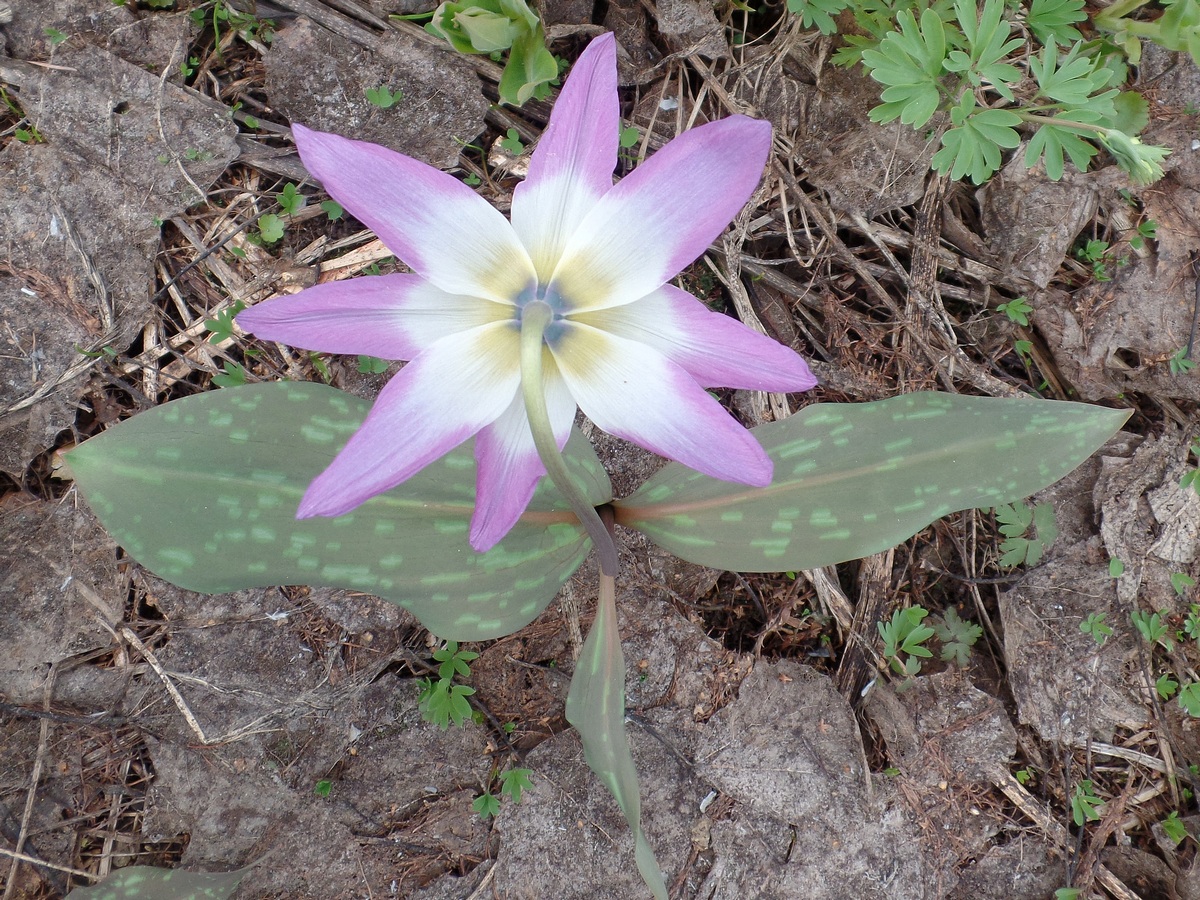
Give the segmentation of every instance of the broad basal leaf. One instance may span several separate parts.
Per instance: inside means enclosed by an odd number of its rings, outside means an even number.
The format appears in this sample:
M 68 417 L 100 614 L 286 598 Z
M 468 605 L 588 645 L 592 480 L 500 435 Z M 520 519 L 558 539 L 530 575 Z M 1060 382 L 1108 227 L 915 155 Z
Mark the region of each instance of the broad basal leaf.
M 736 571 L 776 571 L 814 568 L 865 556 L 892 547 L 943 515 L 966 508 L 991 507 L 1023 498 L 1063 477 L 1096 450 L 1129 417 L 1127 411 L 1056 401 L 984 398 L 935 393 L 917 393 L 865 404 L 813 404 L 785 421 L 760 426 L 753 431 L 775 463 L 774 482 L 763 489 L 714 480 L 676 463 L 667 465 L 630 497 L 616 503 L 618 523 L 639 530 L 680 557 L 699 564 Z
M 588 765 L 612 794 L 626 818 L 635 839 L 635 859 L 640 873 L 656 900 L 668 900 L 667 888 L 652 850 L 640 827 L 640 799 L 637 776 L 625 731 L 624 720 L 625 665 L 617 624 L 614 579 L 602 575 L 596 617 L 576 665 L 566 704 L 566 719 L 579 731 Z
M 73 890 L 67 896 L 68 900 L 225 900 L 236 891 L 239 883 L 248 871 L 244 869 L 228 873 L 207 873 L 139 866 L 133 866 L 117 870 L 99 885 Z
M 293 517 L 308 482 L 325 468 L 366 416 L 370 403 L 321 384 L 273 383 L 226 389 L 177 400 L 123 422 L 66 454 L 68 465 L 81 490 L 110 534 L 141 564 L 180 587 L 210 593 L 277 584 L 306 584 L 360 589 L 402 604 L 439 636 L 459 640 L 482 640 L 510 633 L 536 616 L 583 560 L 590 545 L 582 527 L 546 480 L 516 527 L 491 551 L 480 555 L 466 541 L 474 501 L 475 466 L 470 441 L 403 484 L 340 517 L 297 520 Z M 575 433 L 565 449 L 569 465 L 597 505 L 610 499 L 607 477 L 585 438 Z

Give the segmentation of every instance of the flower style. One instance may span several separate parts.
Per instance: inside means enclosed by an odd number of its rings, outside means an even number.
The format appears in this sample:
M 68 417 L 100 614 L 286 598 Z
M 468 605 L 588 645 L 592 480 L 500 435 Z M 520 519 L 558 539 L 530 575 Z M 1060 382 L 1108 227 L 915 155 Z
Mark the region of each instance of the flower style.
M 245 310 L 236 320 L 256 336 L 308 349 L 410 360 L 382 391 L 368 417 L 327 469 L 308 486 L 296 516 L 338 516 L 405 480 L 475 434 L 478 484 L 469 542 L 483 552 L 502 539 L 524 511 L 545 469 L 535 446 L 522 393 L 520 353 L 522 311 L 539 301 L 552 311 L 542 346 L 543 385 L 551 427 L 560 450 L 567 440 L 577 406 L 600 428 L 719 479 L 761 486 L 771 483 L 772 463 L 755 439 L 703 389 L 718 386 L 776 391 L 806 391 L 817 382 L 796 352 L 703 305 L 667 281 L 703 253 L 745 203 L 759 181 L 771 143 L 770 124 L 739 115 L 701 126 L 674 139 L 614 186 L 619 130 L 615 41 L 610 33 L 591 42 L 571 72 L 530 162 L 528 177 L 513 193 L 511 221 L 451 175 L 379 146 L 292 126 L 301 159 L 335 199 L 375 233 L 413 272 L 327 283 Z

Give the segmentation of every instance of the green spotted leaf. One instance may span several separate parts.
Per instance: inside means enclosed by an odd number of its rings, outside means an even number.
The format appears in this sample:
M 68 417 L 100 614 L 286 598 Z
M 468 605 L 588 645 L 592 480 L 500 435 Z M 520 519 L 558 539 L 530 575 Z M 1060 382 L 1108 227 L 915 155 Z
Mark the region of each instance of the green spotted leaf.
M 779 571 L 812 568 L 863 557 L 892 547 L 947 513 L 970 508 L 991 507 L 1019 500 L 1057 481 L 1085 460 L 1128 419 L 1129 412 L 1076 403 L 1027 399 L 984 398 L 925 392 L 864 404 L 812 404 L 787 420 L 756 427 L 753 432 L 775 463 L 774 482 L 763 489 L 714 480 L 674 462 L 663 468 L 631 496 L 616 503 L 616 519 L 690 562 L 736 571 Z
M 614 579 L 602 575 L 596 617 L 577 662 L 566 702 L 566 719 L 579 732 L 588 765 L 613 796 L 623 813 L 635 839 L 635 861 L 644 880 L 656 900 L 668 900 L 667 888 L 651 847 L 640 826 L 640 799 L 637 775 L 625 731 L 624 716 L 625 666 L 617 623 Z
M 227 900 L 235 891 L 248 870 L 244 869 L 228 873 L 206 873 L 138 866 L 119 869 L 99 885 L 72 890 L 67 896 L 67 900 Z
M 358 589 L 392 600 L 412 611 L 434 633 L 452 640 L 483 640 L 510 633 L 535 617 L 582 562 L 590 546 L 584 530 L 546 479 L 523 517 L 501 543 L 483 555 L 472 550 L 466 538 L 474 503 L 475 465 L 470 441 L 399 486 L 338 518 L 293 518 L 307 484 L 328 465 L 368 413 L 370 403 L 321 384 L 285 382 L 226 389 L 174 401 L 129 419 L 66 454 L 69 469 L 101 522 L 138 563 L 185 589 L 211 593 L 278 584 L 306 584 Z M 577 432 L 565 448 L 569 467 L 597 505 L 611 498 L 607 476 L 587 441 Z

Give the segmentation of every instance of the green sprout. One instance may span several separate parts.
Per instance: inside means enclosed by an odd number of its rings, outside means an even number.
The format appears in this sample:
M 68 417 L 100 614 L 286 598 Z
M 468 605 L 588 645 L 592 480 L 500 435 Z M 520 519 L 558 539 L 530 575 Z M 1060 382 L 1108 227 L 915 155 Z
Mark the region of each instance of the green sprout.
M 1105 256 L 1110 248 L 1110 244 L 1106 241 L 1095 239 L 1088 239 L 1075 248 L 1075 254 L 1076 258 L 1091 265 L 1093 274 L 1097 281 L 1105 282 L 1111 280 L 1107 270 L 1107 263 Z
M 403 94 L 401 90 L 392 91 L 385 85 L 381 85 L 376 88 L 366 89 L 364 93 L 368 101 L 381 110 L 386 110 L 393 107 L 403 99 Z
M 1192 640 L 1200 641 L 1200 605 L 1195 604 L 1191 604 L 1189 612 L 1186 615 L 1184 621 L 1183 632 Z
M 1129 239 L 1130 246 L 1136 250 L 1141 250 L 1145 245 L 1147 241 L 1151 241 L 1157 239 L 1157 233 L 1158 223 L 1152 220 L 1146 220 L 1137 226 L 1135 235 Z
M 1172 652 L 1175 646 L 1173 640 L 1168 636 L 1170 630 L 1165 621 L 1166 611 L 1151 613 L 1136 609 L 1131 615 L 1131 620 L 1140 635 L 1150 644 L 1160 643 L 1168 652 Z
M 954 607 L 949 607 L 938 621 L 934 622 L 933 627 L 938 638 L 942 643 L 941 660 L 948 662 L 953 662 L 960 666 L 965 666 L 969 659 L 971 649 L 983 634 L 983 628 L 968 620 L 962 619 Z
M 1005 538 L 998 547 L 1001 553 L 999 564 L 1004 567 L 1014 567 L 1020 565 L 1034 566 L 1041 560 L 1047 547 L 1052 544 L 1058 534 L 1054 510 L 1051 504 L 1039 503 L 1031 508 L 1022 502 L 999 506 L 994 509 L 1000 532 Z
M 320 202 L 319 206 L 326 214 L 327 218 L 331 221 L 336 221 L 344 217 L 345 212 L 342 206 L 332 199 Z
M 1186 593 L 1188 589 L 1195 586 L 1195 580 L 1186 573 L 1182 572 L 1175 572 L 1170 575 L 1170 582 L 1177 595 L 1182 597 Z
M 380 374 L 386 371 L 388 367 L 388 363 L 386 361 L 373 356 L 359 354 L 357 358 L 357 371 L 361 374 Z
M 242 12 L 230 6 L 227 0 L 211 0 L 191 10 L 189 17 L 193 25 L 198 28 L 208 25 L 213 29 L 215 44 L 220 55 L 221 35 L 223 30 L 230 29 L 247 41 L 259 41 L 270 44 L 274 35 L 274 21 L 267 19 L 260 19 L 251 13 Z M 172 0 L 150 0 L 150 6 L 170 7 Z
M 288 182 L 280 192 L 275 195 L 278 202 L 283 211 L 289 215 L 295 215 L 306 205 L 306 198 L 300 194 L 297 187 L 294 183 Z
M 284 236 L 285 228 L 283 221 L 277 214 L 267 214 L 259 217 L 257 224 L 259 236 L 264 244 L 272 244 L 281 240 Z
M 1025 297 L 1019 297 L 1011 301 L 997 305 L 997 310 L 1002 313 L 1012 322 L 1026 328 L 1029 324 L 1029 315 L 1034 310 Z
M 1184 710 L 1194 718 L 1200 718 L 1200 683 L 1196 682 L 1191 682 L 1183 686 L 1179 692 L 1177 701 L 1180 708 Z
M 208 341 L 219 344 L 232 338 L 233 332 L 234 318 L 247 307 L 244 301 L 237 300 L 227 308 L 218 313 L 213 318 L 204 320 L 204 329 L 210 332 Z
M 1167 817 L 1160 823 L 1164 833 L 1177 847 L 1188 835 L 1188 831 L 1181 820 L 1177 811 L 1171 811 Z
M 511 768 L 499 774 L 500 785 L 499 796 L 486 791 L 472 803 L 474 811 L 484 820 L 497 814 L 500 807 L 500 797 L 508 796 L 514 803 L 520 803 L 523 791 L 532 787 L 531 776 L 533 770 L 525 768 Z
M 1165 673 L 1156 680 L 1155 687 L 1156 692 L 1160 698 L 1165 701 L 1170 699 L 1179 691 L 1180 683 L 1168 674 Z
M 1188 355 L 1188 349 L 1185 347 L 1176 351 L 1169 360 L 1169 370 L 1172 375 L 1181 375 L 1189 372 L 1196 367 L 1196 363 Z
M 1100 810 L 1104 803 L 1095 792 L 1092 780 L 1082 780 L 1077 786 L 1071 798 L 1071 806 L 1073 822 L 1078 826 L 1082 826 L 1087 822 L 1098 821 L 1101 815 Z
M 212 376 L 212 383 L 222 388 L 243 386 L 247 383 L 248 373 L 242 365 L 228 361 L 222 361 L 222 372 Z
M 888 623 L 878 622 L 877 627 L 884 644 L 883 655 L 898 674 L 906 676 L 919 674 L 921 667 L 920 658 L 932 658 L 932 652 L 922 644 L 935 635 L 935 629 L 921 623 L 929 613 L 926 609 L 917 606 L 896 611 Z
M 434 660 L 439 663 L 437 680 L 427 678 L 420 680 L 419 708 L 424 719 L 437 725 L 444 730 L 448 728 L 450 723 L 460 726 L 473 715 L 468 698 L 475 693 L 474 689 L 466 685 L 453 683 L 456 677 L 470 677 L 470 663 L 478 657 L 478 653 L 460 650 L 457 642 L 451 641 L 434 653 Z
M 1108 567 L 1109 577 L 1114 578 L 1120 578 L 1124 573 L 1126 568 L 1124 562 L 1118 558 L 1110 559 Z
M 505 151 L 514 156 L 517 156 L 524 152 L 525 146 L 521 140 L 518 132 L 516 128 L 511 127 L 506 131 L 506 136 L 499 141 L 500 145 Z
M 1113 629 L 1106 623 L 1107 613 L 1090 613 L 1080 624 L 1080 632 L 1091 635 L 1097 646 L 1102 646 L 1109 636 L 1113 635 Z
M 1180 487 L 1184 490 L 1192 489 L 1200 494 L 1200 468 L 1193 468 L 1186 471 L 1180 480 Z M 1189 454 L 1200 459 L 1200 442 L 1194 441 L 1189 448 Z

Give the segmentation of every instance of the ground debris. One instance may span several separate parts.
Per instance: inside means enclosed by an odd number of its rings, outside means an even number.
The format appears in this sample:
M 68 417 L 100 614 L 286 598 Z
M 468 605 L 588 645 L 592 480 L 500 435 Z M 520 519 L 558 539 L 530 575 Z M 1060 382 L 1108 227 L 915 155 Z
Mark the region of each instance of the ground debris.
M 313 128 L 383 145 L 441 168 L 456 166 L 464 144 L 472 142 L 482 129 L 488 105 L 473 67 L 447 49 L 432 48 L 400 34 L 390 36 L 376 51 L 362 49 L 301 17 L 278 31 L 265 60 L 267 88 L 277 108 L 291 120 Z M 367 99 L 366 92 L 384 86 L 401 97 L 391 109 L 381 109 Z

